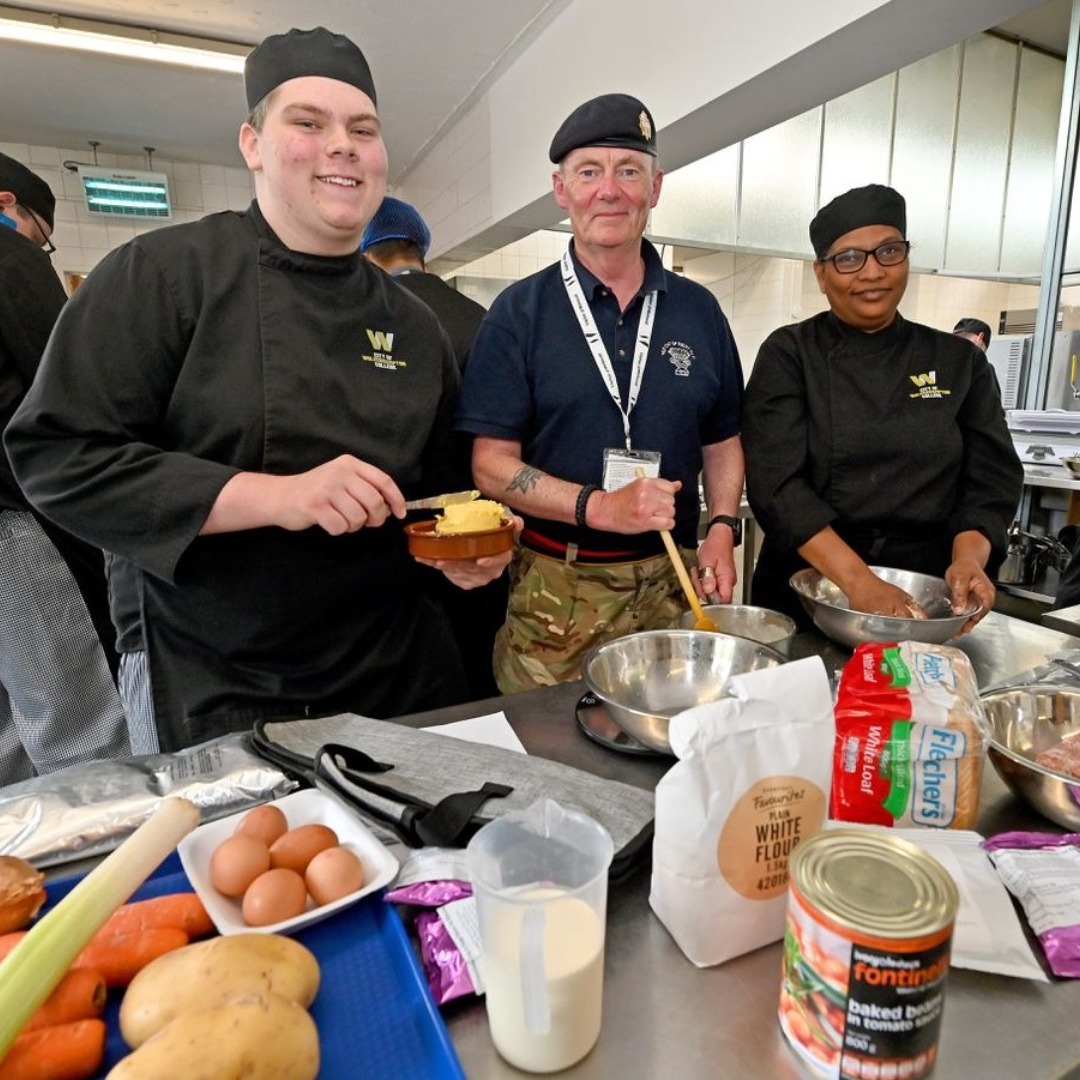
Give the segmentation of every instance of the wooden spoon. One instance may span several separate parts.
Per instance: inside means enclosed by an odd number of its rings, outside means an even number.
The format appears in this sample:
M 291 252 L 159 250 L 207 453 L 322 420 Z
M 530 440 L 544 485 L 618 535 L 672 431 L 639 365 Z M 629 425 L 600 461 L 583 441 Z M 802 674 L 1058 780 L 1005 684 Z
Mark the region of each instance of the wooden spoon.
M 712 619 L 705 615 L 703 608 L 694 588 L 688 572 L 670 532 L 664 528 L 659 531 L 670 559 L 695 617 L 694 629 L 704 631 L 719 632 L 720 628 Z M 643 469 L 639 467 L 635 470 L 637 478 L 644 478 L 645 474 Z
M 660 529 L 660 534 L 664 542 L 667 552 L 695 616 L 694 630 L 719 632 L 720 628 L 717 623 L 705 615 L 702 605 L 695 591 L 688 572 L 670 532 L 665 529 Z

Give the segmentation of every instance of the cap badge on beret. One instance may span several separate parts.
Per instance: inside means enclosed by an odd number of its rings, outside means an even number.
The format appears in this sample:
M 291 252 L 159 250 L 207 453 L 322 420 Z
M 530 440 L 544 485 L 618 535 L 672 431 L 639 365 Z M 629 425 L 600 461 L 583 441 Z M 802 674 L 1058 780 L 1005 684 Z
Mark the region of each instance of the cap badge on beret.
M 643 108 L 638 116 L 638 124 L 642 137 L 647 141 L 651 140 L 653 132 L 651 123 L 648 114 Z

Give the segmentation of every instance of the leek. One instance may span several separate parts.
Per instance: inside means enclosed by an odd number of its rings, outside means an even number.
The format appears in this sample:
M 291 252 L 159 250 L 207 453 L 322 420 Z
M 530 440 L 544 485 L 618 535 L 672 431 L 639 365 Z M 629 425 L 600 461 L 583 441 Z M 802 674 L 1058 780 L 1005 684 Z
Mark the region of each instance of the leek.
M 1 1062 L 24 1025 L 61 979 L 75 958 L 114 911 L 121 906 L 173 850 L 181 838 L 199 825 L 199 809 L 187 799 L 171 797 L 163 799 L 154 814 L 73 888 L 71 892 L 33 926 L 0 966 L 0 1058 Z

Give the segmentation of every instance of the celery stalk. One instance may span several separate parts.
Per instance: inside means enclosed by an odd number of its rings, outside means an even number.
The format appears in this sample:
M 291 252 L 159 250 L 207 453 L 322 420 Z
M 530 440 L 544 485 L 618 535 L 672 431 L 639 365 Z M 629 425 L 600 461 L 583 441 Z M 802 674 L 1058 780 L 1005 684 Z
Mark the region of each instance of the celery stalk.
M 163 799 L 154 814 L 95 868 L 70 893 L 35 924 L 0 966 L 0 1062 L 26 1022 L 59 982 L 75 958 L 112 913 L 120 907 L 173 850 L 181 838 L 199 825 L 199 809 L 187 799 L 172 797 Z

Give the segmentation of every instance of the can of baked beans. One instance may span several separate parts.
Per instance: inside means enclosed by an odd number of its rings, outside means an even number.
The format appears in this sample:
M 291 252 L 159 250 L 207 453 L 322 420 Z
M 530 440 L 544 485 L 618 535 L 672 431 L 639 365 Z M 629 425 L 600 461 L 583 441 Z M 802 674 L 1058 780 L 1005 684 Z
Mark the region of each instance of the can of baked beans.
M 835 829 L 820 832 L 797 847 L 789 862 L 789 899 L 783 951 L 779 1021 L 786 1038 L 804 1063 L 820 1076 L 848 1080 L 918 1080 L 935 1066 L 958 893 L 951 876 L 933 857 L 911 843 L 888 834 L 856 829 Z

